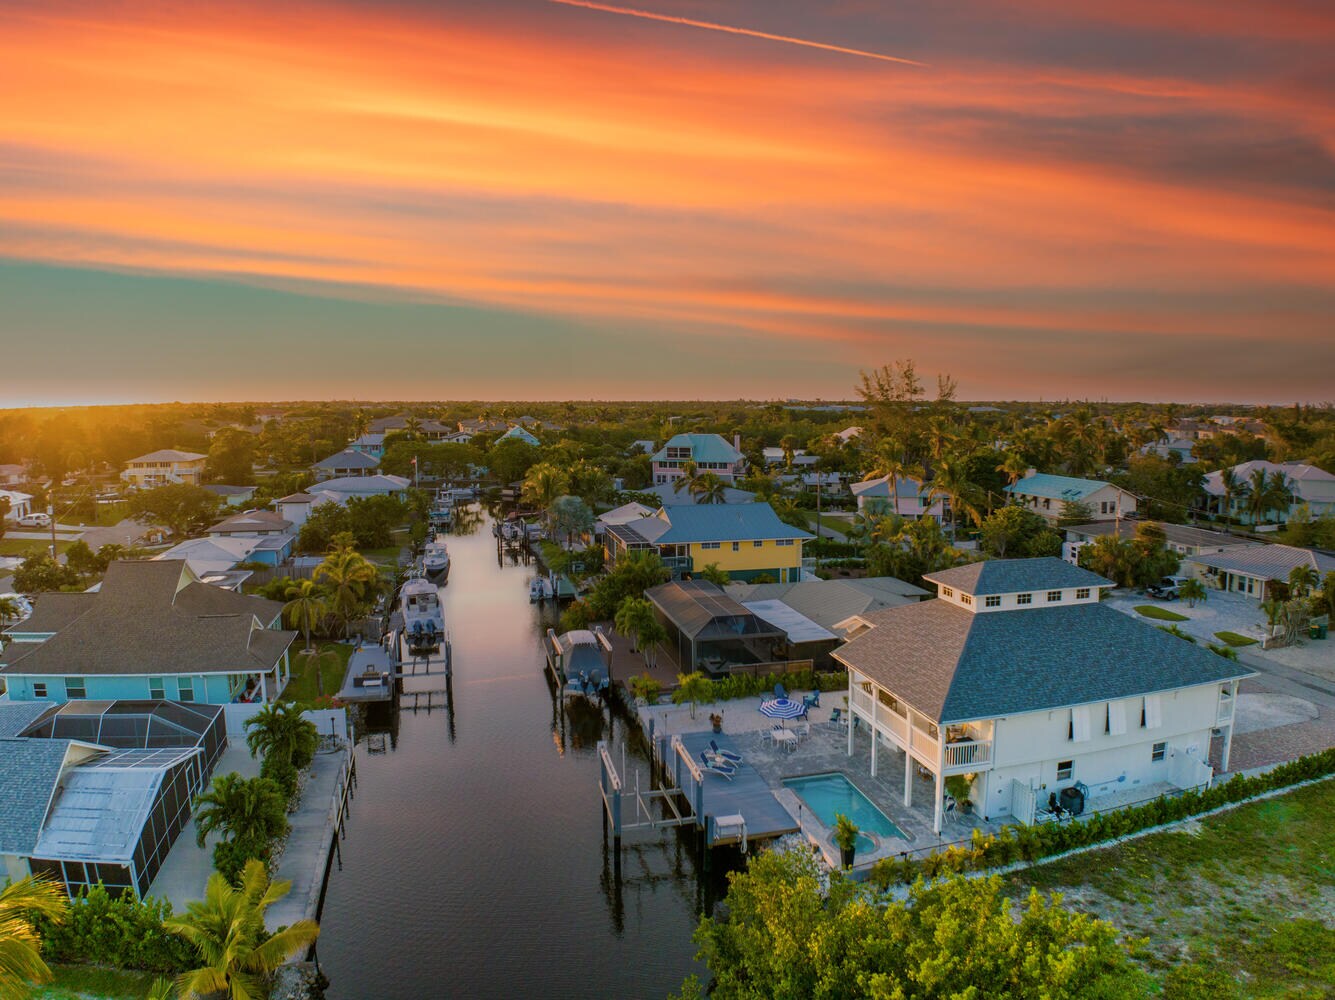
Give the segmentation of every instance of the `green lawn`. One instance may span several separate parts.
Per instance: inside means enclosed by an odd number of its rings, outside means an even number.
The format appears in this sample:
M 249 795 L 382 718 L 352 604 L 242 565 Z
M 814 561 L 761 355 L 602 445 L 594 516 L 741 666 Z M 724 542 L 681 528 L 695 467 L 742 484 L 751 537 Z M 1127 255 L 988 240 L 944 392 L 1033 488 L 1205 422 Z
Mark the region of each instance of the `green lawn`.
M 1165 621 L 1178 622 L 1189 620 L 1188 616 L 1182 615 L 1162 607 L 1151 605 L 1135 606 L 1136 611 L 1144 617 Z
M 820 516 L 821 526 L 846 537 L 850 527 L 848 520 L 836 515 L 827 512 Z M 810 527 L 814 530 L 817 519 L 816 511 L 802 511 Z
M 88 966 L 53 966 L 54 981 L 29 992 L 30 1000 L 88 1000 L 93 997 L 102 1000 L 143 1000 L 156 977 L 152 974 L 117 970 Z
M 1009 888 L 1022 893 L 1031 888 L 1061 892 L 1070 906 L 1111 920 L 1132 937 L 1149 939 L 1138 958 L 1156 974 L 1186 959 L 1202 975 L 1219 974 L 1240 985 L 1236 993 L 1226 988 L 1192 996 L 1219 998 L 1313 998 L 1335 995 L 1335 931 L 1329 926 L 1335 883 L 1335 824 L 1335 781 L 1327 781 L 1183 825 L 1179 829 L 1037 866 L 1007 877 Z
M 293 645 L 291 655 L 292 678 L 284 692 L 284 698 L 306 704 L 313 704 L 318 696 L 317 680 L 312 657 L 304 653 L 304 642 L 299 638 Z M 320 652 L 320 672 L 324 695 L 335 695 L 341 687 L 348 661 L 354 646 L 326 641 L 317 643 L 317 648 Z
M 1258 643 L 1257 639 L 1229 631 L 1221 631 L 1213 634 L 1219 639 L 1231 647 L 1243 647 Z
M 8 556 L 25 558 L 35 554 L 44 554 L 49 552 L 50 540 L 42 541 L 27 539 L 0 538 L 0 556 Z M 73 542 L 66 540 L 57 540 L 56 545 L 57 554 L 64 553 Z

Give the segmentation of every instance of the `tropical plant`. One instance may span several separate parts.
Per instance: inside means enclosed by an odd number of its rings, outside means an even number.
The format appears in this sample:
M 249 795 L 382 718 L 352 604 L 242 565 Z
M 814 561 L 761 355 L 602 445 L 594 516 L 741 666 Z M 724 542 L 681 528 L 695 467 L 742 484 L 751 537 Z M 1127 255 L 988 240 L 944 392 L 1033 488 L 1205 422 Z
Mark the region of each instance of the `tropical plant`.
M 1316 588 L 1321 581 L 1318 572 L 1312 565 L 1299 565 L 1291 569 L 1287 580 L 1291 596 L 1296 598 L 1305 596 Z
M 69 905 L 61 883 L 42 876 L 29 876 L 7 886 L 0 894 L 0 1000 L 24 1000 L 29 994 L 28 984 L 45 982 L 51 980 L 51 973 L 41 956 L 41 941 L 37 924 L 38 919 L 58 924 L 66 917 Z
M 316 726 L 303 716 L 301 710 L 292 702 L 280 700 L 269 704 L 245 721 L 246 743 L 252 757 L 260 757 L 266 760 L 272 757 L 285 759 L 298 769 L 308 767 L 313 759 L 319 740 Z
M 1228 520 L 1234 516 L 1234 504 L 1235 500 L 1246 497 L 1249 490 L 1247 485 L 1237 474 L 1234 468 L 1225 468 L 1220 471 L 1220 486 L 1223 493 L 1222 503 L 1223 507 L 1222 512 L 1226 518 L 1225 525 L 1226 531 L 1228 526 Z
M 265 979 L 292 956 L 312 946 L 320 931 L 315 921 L 301 920 L 271 935 L 265 929 L 265 911 L 290 891 L 290 881 L 271 882 L 262 862 L 253 859 L 247 862 L 238 882 L 234 885 L 217 872 L 209 877 L 204 900 L 189 903 L 186 915 L 166 921 L 168 930 L 190 942 L 197 949 L 202 965 L 177 977 L 176 987 L 183 999 L 224 997 L 233 1000 L 260 1000 L 267 995 Z
M 712 683 L 700 670 L 685 674 L 677 674 L 678 686 L 671 696 L 674 704 L 690 703 L 690 718 L 695 719 L 697 704 L 702 701 L 712 702 L 714 698 L 714 688 Z
M 1247 482 L 1246 511 L 1253 524 L 1260 524 L 1267 520 L 1271 511 L 1287 511 L 1291 494 L 1289 482 L 1284 473 L 1276 471 L 1272 476 L 1263 468 L 1255 468 Z
M 4 629 L 10 621 L 18 618 L 22 612 L 21 607 L 16 598 L 9 596 L 2 596 L 0 599 L 0 632 Z
M 327 555 L 313 573 L 313 579 L 324 583 L 328 596 L 328 608 L 343 625 L 345 638 L 351 621 L 363 611 L 379 586 L 380 579 L 378 568 L 359 553 L 349 548 L 338 548 Z
M 706 472 L 690 479 L 688 488 L 689 492 L 697 504 L 723 504 L 726 499 L 727 484 L 716 474 L 712 472 Z
M 843 851 L 851 851 L 855 849 L 860 830 L 846 814 L 837 813 L 834 828 L 833 838 L 837 846 Z
M 636 646 L 636 638 L 646 622 L 654 618 L 654 610 L 651 602 L 641 597 L 626 597 L 616 610 L 613 620 L 613 624 L 617 632 L 631 639 L 633 652 Z
M 655 617 L 641 623 L 636 635 L 636 642 L 647 666 L 653 668 L 656 664 L 656 654 L 658 649 L 667 638 L 668 634 L 664 626 Z
M 1030 464 L 1023 454 L 1016 451 L 1010 451 L 1005 454 L 1003 461 L 996 466 L 996 471 L 1005 475 L 1010 485 L 1013 485 L 1028 474 Z
M 637 701 L 642 700 L 647 704 L 652 704 L 656 702 L 662 689 L 662 684 L 648 673 L 645 673 L 631 677 L 629 681 L 629 685 L 632 695 Z
M 558 497 L 568 494 L 570 485 L 569 478 L 564 470 L 548 462 L 540 462 L 530 467 L 525 476 L 521 490 L 522 501 L 546 511 Z
M 983 502 L 981 491 L 970 479 L 963 458 L 944 457 L 937 462 L 934 475 L 929 488 L 929 497 L 947 497 L 951 507 L 950 528 L 952 545 L 956 536 L 957 524 L 962 517 L 967 516 L 976 526 L 981 523 L 982 516 L 979 508 Z
M 727 571 L 722 570 L 717 562 L 713 562 L 706 565 L 698 571 L 698 576 L 702 579 L 715 585 L 721 587 L 726 587 L 730 580 L 730 576 Z
M 229 875 L 249 858 L 267 859 L 271 842 L 289 829 L 286 814 L 287 798 L 277 783 L 266 777 L 243 778 L 234 771 L 214 778 L 209 790 L 195 797 L 194 803 L 198 846 L 202 848 L 209 833 L 218 832 L 223 838 L 214 849 L 215 868 Z
M 1199 579 L 1192 578 L 1182 582 L 1178 589 L 1179 597 L 1187 601 L 1189 607 L 1194 607 L 1198 602 L 1205 603 L 1208 599 L 1208 592 L 1204 585 Z
M 554 499 L 547 511 L 553 533 L 565 536 L 567 544 L 571 544 L 574 536 L 591 532 L 594 524 L 594 515 L 587 503 L 578 496 L 564 495 Z
M 285 594 L 287 601 L 283 607 L 283 613 L 289 624 L 299 627 L 304 633 L 307 653 L 313 652 L 312 632 L 328 613 L 328 605 L 324 598 L 324 592 L 315 581 L 308 579 L 293 581 L 287 586 Z

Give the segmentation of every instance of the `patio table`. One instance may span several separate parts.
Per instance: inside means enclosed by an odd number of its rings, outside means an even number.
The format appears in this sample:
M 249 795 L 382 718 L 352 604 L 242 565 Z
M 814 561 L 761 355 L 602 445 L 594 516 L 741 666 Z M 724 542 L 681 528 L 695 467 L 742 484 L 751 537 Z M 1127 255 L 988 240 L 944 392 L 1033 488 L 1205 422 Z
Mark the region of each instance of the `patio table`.
M 779 729 L 772 732 L 772 738 L 781 744 L 786 752 L 791 752 L 796 749 L 798 739 L 797 735 L 794 731 L 786 729 Z

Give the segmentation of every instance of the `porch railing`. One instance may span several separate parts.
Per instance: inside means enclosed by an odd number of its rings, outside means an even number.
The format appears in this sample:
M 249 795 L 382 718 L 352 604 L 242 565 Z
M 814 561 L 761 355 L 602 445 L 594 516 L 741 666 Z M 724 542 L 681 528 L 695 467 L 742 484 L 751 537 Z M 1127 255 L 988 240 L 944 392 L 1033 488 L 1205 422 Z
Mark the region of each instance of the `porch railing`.
M 992 744 L 990 740 L 972 740 L 945 744 L 945 765 L 947 769 L 979 766 L 991 763 L 991 754 Z

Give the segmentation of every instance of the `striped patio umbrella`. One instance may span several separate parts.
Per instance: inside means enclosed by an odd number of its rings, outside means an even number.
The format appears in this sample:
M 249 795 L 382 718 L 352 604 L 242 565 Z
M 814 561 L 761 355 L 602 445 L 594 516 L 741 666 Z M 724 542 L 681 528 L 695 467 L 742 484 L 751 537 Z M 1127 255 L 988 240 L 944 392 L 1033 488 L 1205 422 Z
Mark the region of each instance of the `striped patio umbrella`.
M 767 717 L 783 720 L 798 718 L 806 714 L 807 708 L 803 703 L 786 698 L 775 698 L 762 703 L 759 710 L 761 714 Z

